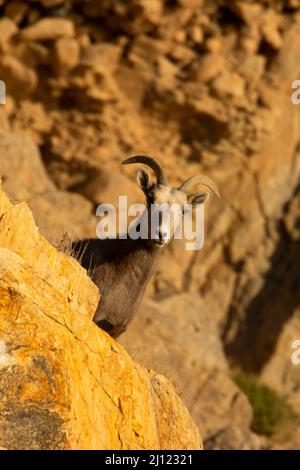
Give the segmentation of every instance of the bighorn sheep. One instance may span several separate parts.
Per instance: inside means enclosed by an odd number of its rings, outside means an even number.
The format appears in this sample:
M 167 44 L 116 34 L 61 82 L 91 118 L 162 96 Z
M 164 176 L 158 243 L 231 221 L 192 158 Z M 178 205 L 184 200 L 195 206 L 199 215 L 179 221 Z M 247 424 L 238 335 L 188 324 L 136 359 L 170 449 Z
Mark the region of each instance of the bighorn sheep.
M 130 238 L 124 239 L 119 238 L 102 240 L 98 239 L 87 239 L 74 242 L 72 251 L 86 269 L 90 269 L 92 279 L 99 288 L 101 295 L 101 299 L 93 320 L 98 326 L 106 331 L 113 337 L 117 337 L 124 331 L 131 320 L 139 305 L 146 287 L 152 275 L 160 253 L 160 248 L 167 246 L 175 232 L 168 234 L 164 232 L 160 219 L 156 228 L 157 234 L 157 239 L 144 239 L 140 238 L 136 240 Z M 153 157 L 138 155 L 127 159 L 122 162 L 123 165 L 138 163 L 145 164 L 153 170 L 156 176 L 156 183 L 151 183 L 149 174 L 145 169 L 139 169 L 137 176 L 137 182 L 145 195 L 147 203 L 147 213 L 152 204 L 179 204 L 182 209 L 185 204 L 202 204 L 207 200 L 209 193 L 201 192 L 188 196 L 188 191 L 197 184 L 204 185 L 219 197 L 218 191 L 214 183 L 208 177 L 200 175 L 191 177 L 178 188 L 170 187 L 161 166 Z

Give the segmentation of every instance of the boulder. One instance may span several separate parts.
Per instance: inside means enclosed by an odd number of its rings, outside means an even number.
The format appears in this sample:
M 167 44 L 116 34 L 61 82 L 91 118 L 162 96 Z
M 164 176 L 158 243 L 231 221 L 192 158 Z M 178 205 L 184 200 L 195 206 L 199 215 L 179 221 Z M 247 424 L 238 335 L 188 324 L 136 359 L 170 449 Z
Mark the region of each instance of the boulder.
M 58 72 L 62 70 L 71 70 L 77 66 L 79 62 L 80 48 L 78 42 L 73 38 L 61 38 L 56 41 L 54 49 L 53 57 L 54 63 L 53 65 L 54 69 L 58 68 Z
M 62 37 L 73 37 L 75 33 L 74 28 L 73 22 L 67 19 L 59 18 L 50 18 L 43 18 L 39 20 L 32 25 L 25 28 L 21 31 L 21 35 L 25 40 L 32 41 L 48 41 L 55 40 Z

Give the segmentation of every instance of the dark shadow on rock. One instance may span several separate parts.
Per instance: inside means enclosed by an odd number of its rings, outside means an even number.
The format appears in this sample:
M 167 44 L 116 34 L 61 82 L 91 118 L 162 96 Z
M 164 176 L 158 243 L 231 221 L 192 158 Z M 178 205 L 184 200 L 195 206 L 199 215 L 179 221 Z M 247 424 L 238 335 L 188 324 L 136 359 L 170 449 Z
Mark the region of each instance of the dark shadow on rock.
M 234 339 L 226 348 L 227 355 L 236 363 L 242 366 L 247 372 L 259 373 L 264 365 L 272 355 L 276 347 L 277 341 L 282 330 L 285 324 L 293 315 L 295 311 L 300 305 L 300 240 L 293 242 L 283 228 L 281 239 L 273 256 L 271 262 L 271 268 L 265 277 L 265 281 L 262 289 L 249 305 L 246 311 L 244 319 L 240 325 L 236 335 Z M 295 220 L 296 227 L 300 220 Z M 234 311 L 231 316 L 235 316 Z

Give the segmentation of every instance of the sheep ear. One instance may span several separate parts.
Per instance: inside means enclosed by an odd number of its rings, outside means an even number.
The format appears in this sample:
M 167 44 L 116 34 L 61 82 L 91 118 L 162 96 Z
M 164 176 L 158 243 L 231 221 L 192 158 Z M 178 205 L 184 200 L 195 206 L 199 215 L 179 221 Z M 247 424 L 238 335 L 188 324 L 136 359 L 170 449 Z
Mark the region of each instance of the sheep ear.
M 150 177 L 147 171 L 142 169 L 138 171 L 137 176 L 137 181 L 140 188 L 145 192 L 150 186 Z
M 199 204 L 203 204 L 209 199 L 210 195 L 208 192 L 202 192 L 188 196 L 188 203 L 193 205 L 194 206 Z

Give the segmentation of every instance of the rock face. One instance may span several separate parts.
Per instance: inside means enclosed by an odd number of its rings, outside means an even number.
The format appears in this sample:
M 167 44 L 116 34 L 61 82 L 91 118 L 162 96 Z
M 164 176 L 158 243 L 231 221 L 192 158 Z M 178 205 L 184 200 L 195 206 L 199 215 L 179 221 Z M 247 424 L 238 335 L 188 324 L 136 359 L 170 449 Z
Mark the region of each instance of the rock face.
M 27 204 L 12 205 L 1 190 L 0 195 L 0 412 L 0 447 L 6 449 L 201 449 L 201 441 L 199 432 L 171 385 L 165 378 L 134 363 L 124 349 L 93 323 L 92 318 L 99 299 L 98 290 L 75 260 L 56 251 L 39 233 Z
M 251 407 L 246 397 L 229 377 L 229 370 L 215 323 L 212 318 L 202 299 L 196 294 L 178 294 L 159 302 L 145 301 L 139 313 L 134 319 L 130 327 L 121 337 L 120 341 L 131 353 L 137 359 L 149 367 L 157 369 L 171 379 L 181 394 L 200 430 L 206 449 L 206 441 L 210 449 L 215 444 L 219 446 L 226 443 L 225 436 L 230 436 L 236 434 L 237 438 L 230 441 L 230 448 L 237 449 L 249 447 L 259 449 L 262 444 L 260 437 L 252 433 L 249 428 L 252 420 L 252 412 Z M 234 428 L 234 432 L 229 431 Z

